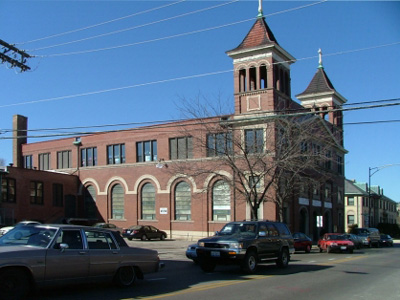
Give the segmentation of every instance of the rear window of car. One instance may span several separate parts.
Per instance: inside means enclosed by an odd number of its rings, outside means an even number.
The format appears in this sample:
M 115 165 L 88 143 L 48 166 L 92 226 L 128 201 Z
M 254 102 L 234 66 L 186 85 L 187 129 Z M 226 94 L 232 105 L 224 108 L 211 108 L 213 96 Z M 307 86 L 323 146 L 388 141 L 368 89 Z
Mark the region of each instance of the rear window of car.
M 287 226 L 285 224 L 281 223 L 277 223 L 273 224 L 275 225 L 279 232 L 280 236 L 286 237 L 291 235 L 291 233 Z

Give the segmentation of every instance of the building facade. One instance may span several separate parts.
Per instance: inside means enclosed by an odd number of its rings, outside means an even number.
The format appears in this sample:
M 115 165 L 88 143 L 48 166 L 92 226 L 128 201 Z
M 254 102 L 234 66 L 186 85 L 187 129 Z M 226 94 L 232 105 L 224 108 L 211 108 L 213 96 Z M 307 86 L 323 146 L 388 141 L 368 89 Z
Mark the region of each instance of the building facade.
M 346 228 L 356 225 L 359 227 L 376 227 L 380 224 L 396 224 L 398 215 L 397 210 L 397 203 L 383 194 L 383 189 L 378 186 L 371 186 L 371 190 L 369 192 L 367 183 L 358 183 L 354 180 L 345 180 L 345 215 L 346 213 L 345 224 Z
M 272 161 L 285 128 L 277 129 L 273 120 L 279 115 L 304 114 L 308 118 L 295 117 L 303 122 L 318 122 L 319 128 L 331 140 L 329 150 L 324 150 L 311 139 L 298 145 L 302 153 L 312 153 L 316 157 L 322 156 L 326 159 L 323 167 L 326 176 L 322 179 L 320 175 L 303 172 L 305 179 L 293 187 L 289 201 L 280 204 L 276 201 L 263 201 L 258 208 L 258 219 L 281 220 L 287 222 L 292 231 L 302 231 L 317 239 L 321 231 L 343 231 L 345 227 L 344 220 L 344 155 L 341 105 L 346 101 L 334 88 L 324 70 L 321 56 L 318 69 L 306 90 L 297 96 L 299 103 L 291 99 L 291 85 L 290 66 L 296 59 L 280 46 L 261 13 L 240 45 L 226 54 L 233 59 L 234 101 L 234 114 L 130 129 L 27 144 L 26 138 L 21 138 L 27 130 L 27 117 L 14 116 L 14 132 L 20 132 L 14 144 L 14 164 L 6 178 L 17 180 L 16 191 L 22 190 L 24 186 L 19 184 L 19 180 L 34 181 L 28 177 L 14 175 L 18 172 L 35 172 L 37 179 L 43 178 L 43 185 L 53 185 L 51 177 L 61 173 L 68 183 L 63 196 L 72 195 L 57 216 L 52 210 L 53 202 L 48 200 L 42 202 L 42 215 L 36 219 L 51 221 L 50 215 L 56 218 L 73 216 L 114 223 L 121 228 L 139 224 L 150 224 L 166 231 L 174 238 L 196 238 L 218 231 L 227 221 L 252 219 L 254 211 L 246 198 L 239 194 L 234 184 L 240 170 L 235 171 L 232 165 L 221 163 L 221 154 L 235 153 L 240 148 L 244 154 L 265 154 Z M 27 206 L 23 207 L 17 195 L 14 203 L 16 219 L 27 218 L 34 219 Z M 265 186 L 268 181 L 267 175 L 260 176 L 252 174 L 246 178 L 250 181 L 257 179 L 256 185 Z M 279 190 L 279 186 L 269 189 L 265 199 L 276 199 Z M 218 129 L 227 128 L 231 131 L 221 132 L 212 130 L 204 124 L 217 124 Z M 233 136 L 239 136 L 243 146 L 232 143 Z M 210 172 L 199 172 L 206 169 Z

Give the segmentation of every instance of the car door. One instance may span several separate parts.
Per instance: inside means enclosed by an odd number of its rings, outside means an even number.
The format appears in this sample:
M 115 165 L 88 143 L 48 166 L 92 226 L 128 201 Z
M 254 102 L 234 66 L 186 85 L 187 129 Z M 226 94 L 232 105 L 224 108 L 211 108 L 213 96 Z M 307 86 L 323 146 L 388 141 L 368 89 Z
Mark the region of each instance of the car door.
M 111 233 L 93 230 L 85 230 L 85 234 L 89 251 L 90 260 L 89 267 L 89 276 L 91 279 L 96 278 L 109 278 L 114 276 L 119 264 L 121 258 L 120 250 L 113 238 Z
M 87 279 L 89 271 L 89 253 L 84 244 L 84 240 L 80 229 L 62 229 L 58 234 L 55 243 L 47 251 L 46 258 L 45 281 L 50 284 L 63 284 L 71 282 L 80 282 Z

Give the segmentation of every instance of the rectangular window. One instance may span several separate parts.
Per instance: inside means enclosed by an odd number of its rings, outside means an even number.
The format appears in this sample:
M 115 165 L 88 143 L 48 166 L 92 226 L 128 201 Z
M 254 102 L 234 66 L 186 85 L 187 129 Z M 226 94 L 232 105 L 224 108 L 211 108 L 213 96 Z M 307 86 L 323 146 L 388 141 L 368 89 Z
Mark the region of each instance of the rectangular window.
M 348 197 L 348 205 L 354 206 L 354 197 Z
M 347 221 L 348 225 L 353 225 L 355 221 L 354 216 L 355 215 L 348 215 L 347 217 Z
M 178 138 L 171 138 L 169 139 L 169 143 L 170 159 L 184 159 L 193 158 L 193 152 L 192 137 L 180 137 Z
M 39 154 L 39 170 L 49 170 L 50 168 L 50 153 L 41 153 L 43 154 Z
M 149 141 L 137 142 L 136 145 L 137 158 L 137 162 L 141 162 L 156 161 L 157 159 L 157 142 L 158 141 L 154 140 L 153 141 Z
M 108 160 L 108 164 L 120 164 L 125 163 L 125 144 L 114 144 L 116 145 L 111 145 L 107 146 L 107 152 Z
M 232 154 L 233 152 L 232 134 L 233 133 L 229 132 L 228 133 L 224 133 L 210 134 L 207 135 L 207 156 L 210 157 L 220 156 Z
M 255 185 L 255 187 L 258 191 L 261 187 L 261 180 L 260 176 L 249 176 L 249 187 L 252 189 Z
M 4 202 L 15 203 L 16 201 L 16 180 L 11 178 L 4 178 L 2 179 L 1 188 L 2 193 L 1 197 L 1 201 Z
M 342 157 L 338 155 L 337 158 L 337 170 L 338 174 L 343 175 L 343 159 Z
M 327 170 L 331 170 L 332 164 L 332 155 L 331 151 L 327 151 L 325 157 L 325 169 Z
M 61 184 L 55 184 L 57 183 L 53 184 L 53 206 L 60 207 L 64 206 L 63 205 L 63 185 Z
M 44 188 L 43 186 L 43 182 L 33 181 L 31 181 L 30 186 L 30 203 L 33 204 L 43 204 L 44 202 L 43 192 Z
M 66 150 L 68 151 L 63 151 L 57 152 L 57 169 L 62 169 L 71 168 L 72 166 L 72 157 L 71 150 Z
M 90 147 L 92 148 L 87 148 L 81 149 L 81 161 L 80 165 L 83 167 L 90 166 L 96 166 L 97 164 L 97 147 Z
M 263 129 L 247 129 L 249 130 L 245 130 L 245 149 L 246 153 L 262 153 L 264 150 L 264 142 Z
M 27 155 L 23 157 L 24 161 L 24 168 L 28 169 L 32 169 L 33 167 L 33 159 L 32 155 Z

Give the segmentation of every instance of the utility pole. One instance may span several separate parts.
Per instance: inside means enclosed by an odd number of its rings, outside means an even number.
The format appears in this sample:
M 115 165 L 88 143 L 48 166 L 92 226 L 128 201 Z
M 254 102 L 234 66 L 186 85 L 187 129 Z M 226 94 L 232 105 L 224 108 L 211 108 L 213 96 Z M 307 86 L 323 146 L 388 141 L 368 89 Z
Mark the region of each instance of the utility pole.
M 31 69 L 30 68 L 30 67 L 26 65 L 27 58 L 31 58 L 32 57 L 23 50 L 21 50 L 17 48 L 13 45 L 11 45 L 0 39 L 0 46 L 2 46 L 2 52 L 0 52 L 0 57 L 1 63 L 8 63 L 12 66 L 10 68 L 17 67 L 23 72 Z

